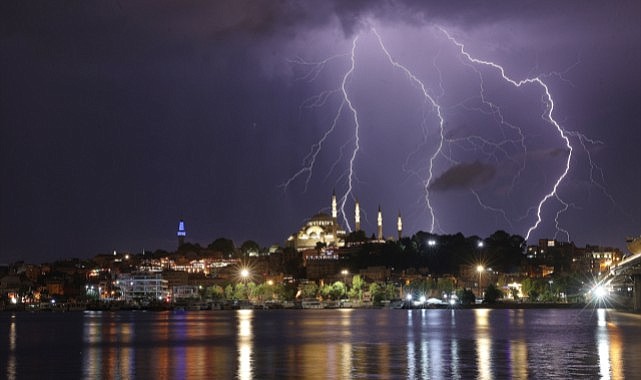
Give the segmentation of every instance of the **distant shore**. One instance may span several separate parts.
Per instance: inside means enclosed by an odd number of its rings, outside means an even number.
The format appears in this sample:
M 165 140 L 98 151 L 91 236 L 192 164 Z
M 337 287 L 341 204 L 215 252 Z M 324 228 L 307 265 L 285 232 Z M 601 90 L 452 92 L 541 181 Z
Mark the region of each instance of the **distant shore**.
M 529 303 L 507 302 L 496 302 L 498 303 L 470 304 L 466 305 L 458 304 L 453 306 L 447 305 L 413 306 L 408 306 L 400 308 L 406 310 L 437 309 L 465 310 L 468 309 L 580 309 L 592 307 L 593 305 L 582 303 Z M 112 308 L 106 307 L 100 308 L 92 307 L 88 304 L 86 307 L 76 304 L 72 307 L 62 304 L 57 307 L 41 309 L 37 308 L 13 307 L 0 308 L 0 312 L 58 312 L 81 311 L 105 311 L 110 312 L 140 310 L 153 311 L 180 311 L 209 310 L 213 311 L 220 310 L 234 310 L 234 308 L 203 308 L 199 309 L 187 308 L 171 305 L 165 305 L 165 307 L 139 307 L 135 308 L 125 307 Z M 370 306 L 360 306 L 348 307 L 354 309 L 391 309 L 388 307 Z M 253 305 L 252 309 L 268 309 L 259 305 Z M 301 307 L 286 308 L 284 309 L 293 310 L 303 309 Z M 612 308 L 624 312 L 633 312 L 630 310 Z

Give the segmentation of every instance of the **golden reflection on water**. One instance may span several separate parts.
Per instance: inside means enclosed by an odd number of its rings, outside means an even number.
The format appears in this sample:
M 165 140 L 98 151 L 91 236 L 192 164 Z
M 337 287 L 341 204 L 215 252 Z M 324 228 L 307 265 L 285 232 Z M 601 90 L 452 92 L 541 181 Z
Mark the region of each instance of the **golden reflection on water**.
M 132 323 L 118 323 L 113 320 L 103 324 L 103 319 L 100 315 L 96 318 L 90 316 L 84 323 L 84 337 L 86 352 L 83 352 L 83 371 L 85 378 L 91 379 L 96 378 L 127 378 L 134 375 L 135 351 L 131 348 L 131 344 L 134 334 Z M 102 346 L 104 342 L 111 343 L 118 342 L 118 345 L 107 345 L 103 352 Z
M 132 378 L 137 375 L 154 373 L 168 379 L 197 378 L 230 378 L 247 379 L 294 374 L 302 378 L 352 378 L 374 373 L 380 378 L 402 377 L 411 378 L 466 378 L 491 379 L 506 376 L 510 378 L 526 379 L 538 373 L 531 366 L 537 362 L 537 355 L 527 343 L 532 341 L 523 310 L 498 311 L 485 309 L 477 309 L 469 311 L 411 310 L 402 313 L 381 311 L 377 318 L 364 318 L 367 314 L 351 310 L 315 312 L 283 324 L 273 337 L 294 338 L 294 344 L 281 345 L 277 342 L 273 345 L 259 338 L 266 326 L 279 326 L 276 318 L 268 324 L 263 323 L 263 313 L 250 310 L 241 310 L 227 314 L 158 314 L 135 334 L 136 321 L 105 315 L 85 315 L 84 326 L 83 373 L 84 378 Z M 606 379 L 624 378 L 625 340 L 621 328 L 608 320 L 607 310 L 598 310 L 596 323 L 590 335 L 595 343 L 590 350 L 599 377 Z M 9 379 L 17 378 L 16 355 L 17 325 L 12 319 L 9 327 L 8 358 L 4 372 Z M 566 364 L 557 354 L 545 358 L 553 369 Z M 212 328 L 211 316 L 222 316 L 223 321 Z M 390 326 L 398 326 L 404 330 L 390 331 Z M 506 335 L 499 330 L 508 327 L 510 332 Z M 218 337 L 232 340 L 221 342 Z
M 607 321 L 607 311 L 604 309 L 597 309 L 597 331 L 596 336 L 599 361 L 599 373 L 602 379 L 619 379 L 624 378 L 624 373 L 622 367 L 623 360 L 622 349 L 622 338 L 617 325 Z
M 353 351 L 351 343 L 352 327 L 352 309 L 340 309 L 341 320 L 342 336 L 345 340 L 345 342 L 340 343 L 340 352 L 341 356 L 339 361 L 338 367 L 340 378 L 350 378 L 353 359 Z
M 253 315 L 253 310 L 237 310 L 238 322 L 238 377 L 242 380 L 253 379 L 253 366 L 252 362 L 253 352 L 253 327 L 252 323 Z
M 489 317 L 490 309 L 475 309 L 476 333 L 476 338 L 477 366 L 479 374 L 478 373 L 480 379 L 493 379 L 492 367 L 491 365 L 492 343 L 489 331 Z
M 517 309 L 513 310 L 510 310 L 510 326 L 519 332 L 516 338 L 510 341 L 510 362 L 512 373 L 515 378 L 522 379 L 528 378 L 528 348 L 526 342 L 526 338 L 522 332 L 525 327 L 525 320 L 524 316 L 525 312 L 523 309 Z
M 303 319 L 300 324 L 296 326 L 297 331 L 293 335 L 310 338 L 310 342 L 303 344 L 297 349 L 289 349 L 285 360 L 290 364 L 293 373 L 299 373 L 302 378 L 351 378 L 354 362 L 366 363 L 372 359 L 366 347 L 352 347 L 352 309 L 340 309 L 338 319 L 333 318 L 315 318 Z M 326 335 L 329 330 L 336 336 L 336 341 L 323 342 L 322 337 Z M 310 316 L 317 312 L 309 311 Z M 322 338 L 316 342 L 315 337 Z

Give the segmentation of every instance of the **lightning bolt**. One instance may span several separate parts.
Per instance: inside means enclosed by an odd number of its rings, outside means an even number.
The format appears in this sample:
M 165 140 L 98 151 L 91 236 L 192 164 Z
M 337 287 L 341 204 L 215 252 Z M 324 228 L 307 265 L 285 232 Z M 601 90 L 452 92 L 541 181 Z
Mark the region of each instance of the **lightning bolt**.
M 536 222 L 528 228 L 525 238 L 526 242 L 533 231 L 537 229 L 543 219 L 541 215 L 543 206 L 547 203 L 550 198 L 557 197 L 558 189 L 570 170 L 570 165 L 572 158 L 573 148 L 566 133 L 553 116 L 555 104 L 547 84 L 539 77 L 533 77 L 520 80 L 516 80 L 506 75 L 505 69 L 497 63 L 476 58 L 472 56 L 465 50 L 465 46 L 454 38 L 443 28 L 439 28 L 453 44 L 457 46 L 461 55 L 465 57 L 469 62 L 481 65 L 488 66 L 497 70 L 505 81 L 518 88 L 530 84 L 537 85 L 541 87 L 543 91 L 547 109 L 542 116 L 545 120 L 552 124 L 559 134 L 568 150 L 568 154 L 564 169 L 562 173 L 556 180 L 552 188 L 538 203 L 536 207 Z
M 346 193 L 341 197 L 340 204 L 340 208 L 345 224 L 350 232 L 351 228 L 344 208 L 348 195 L 352 195 L 354 172 L 354 163 L 359 150 L 360 150 L 360 138 L 359 134 L 360 130 L 360 125 L 358 117 L 358 113 L 353 104 L 349 96 L 346 86 L 349 78 L 355 70 L 356 62 L 355 53 L 357 44 L 359 37 L 357 36 L 353 39 L 350 60 L 351 64 L 348 70 L 343 77 L 341 85 L 341 89 L 345 103 L 346 103 L 352 115 L 354 124 L 354 146 L 349 162 L 348 183 Z
M 431 198 L 430 185 L 434 182 L 436 160 L 441 157 L 453 164 L 460 163 L 455 159 L 453 148 L 466 152 L 476 152 L 495 162 L 509 161 L 515 171 L 507 192 L 511 193 L 526 167 L 527 148 L 525 134 L 521 128 L 508 120 L 500 106 L 489 99 L 486 92 L 484 73 L 478 67 L 486 67 L 497 72 L 500 79 L 514 87 L 534 86 L 542 90 L 541 101 L 544 106 L 541 117 L 558 135 L 564 146 L 567 154 L 561 173 L 552 180 L 552 185 L 527 211 L 521 220 L 530 219 L 534 213 L 535 221 L 528 226 L 525 236 L 526 242 L 543 221 L 543 210 L 554 198 L 561 206 L 554 216 L 556 235 L 562 234 L 570 240 L 570 233 L 561 226 L 560 218 L 573 204 L 565 201 L 559 194 L 559 189 L 568 175 L 573 161 L 575 149 L 571 143 L 570 138 L 577 140 L 586 152 L 590 167 L 590 180 L 614 203 L 613 199 L 603 186 L 604 178 L 602 170 L 593 160 L 586 144 L 599 145 L 603 142 L 590 139 L 578 132 L 566 131 L 555 117 L 555 102 L 548 85 L 543 79 L 554 76 L 566 81 L 562 73 L 549 73 L 517 79 L 508 76 L 504 67 L 495 62 L 474 57 L 466 49 L 465 45 L 457 40 L 444 28 L 436 28 L 455 46 L 462 63 L 472 69 L 479 78 L 480 93 L 475 99 L 479 101 L 478 106 L 468 106 L 468 102 L 475 98 L 469 98 L 451 108 L 461 107 L 469 111 L 481 112 L 495 121 L 504 140 L 498 141 L 481 136 L 468 136 L 457 138 L 446 138 L 444 109 L 439 100 L 445 93 L 442 74 L 436 62 L 438 55 L 431 61 L 438 75 L 436 91 L 441 95 L 434 96 L 418 75 L 393 57 L 376 28 L 369 29 L 389 64 L 404 75 L 414 88 L 418 90 L 426 107 L 421 125 L 423 133 L 423 140 L 408 156 L 402 166 L 404 171 L 420 179 L 422 187 L 425 207 L 429 214 L 429 232 L 433 233 L 439 225 Z M 351 47 L 347 53 L 334 55 L 321 61 L 309 61 L 296 57 L 290 63 L 304 67 L 306 71 L 298 79 L 310 82 L 316 80 L 332 60 L 347 59 L 348 64 L 336 88 L 324 91 L 303 101 L 299 109 L 321 108 L 327 106 L 330 98 L 339 97 L 339 104 L 328 127 L 303 159 L 301 168 L 281 185 L 285 190 L 296 180 L 303 178 L 306 192 L 309 186 L 318 157 L 331 134 L 344 125 L 341 121 L 347 118 L 351 136 L 340 148 L 340 155 L 334 162 L 325 179 L 343 162 L 343 157 L 347 156 L 347 168 L 339 176 L 338 182 L 344 183 L 344 190 L 338 200 L 339 210 L 347 230 L 352 231 L 345 208 L 348 199 L 355 199 L 354 192 L 356 180 L 356 163 L 361 147 L 361 123 L 358 109 L 351 96 L 350 85 L 358 66 L 357 53 L 361 34 L 352 38 Z M 431 142 L 435 146 L 429 153 L 422 172 L 410 168 L 410 161 L 414 160 L 429 141 L 428 129 L 433 123 L 428 121 L 431 116 L 435 118 L 438 132 Z M 475 189 L 469 189 L 479 205 L 486 210 L 499 213 L 512 229 L 512 224 L 505 210 L 488 205 Z M 515 149 L 520 152 L 522 158 L 514 154 Z
M 443 147 L 444 137 L 444 118 L 441 112 L 441 107 L 436 101 L 428 92 L 424 83 L 405 66 L 399 63 L 393 58 L 384 44 L 381 37 L 373 27 L 372 31 L 377 38 L 379 44 L 391 65 L 401 70 L 408 78 L 412 82 L 419 88 L 424 98 L 432 107 L 436 111 L 439 127 L 439 139 L 434 153 L 429 157 L 428 172 L 428 176 L 423 185 L 425 196 L 426 205 L 429 211 L 431 219 L 430 226 L 430 233 L 434 232 L 436 222 L 436 218 L 433 207 L 430 200 L 430 191 L 429 187 L 434 177 L 434 162 L 441 153 Z

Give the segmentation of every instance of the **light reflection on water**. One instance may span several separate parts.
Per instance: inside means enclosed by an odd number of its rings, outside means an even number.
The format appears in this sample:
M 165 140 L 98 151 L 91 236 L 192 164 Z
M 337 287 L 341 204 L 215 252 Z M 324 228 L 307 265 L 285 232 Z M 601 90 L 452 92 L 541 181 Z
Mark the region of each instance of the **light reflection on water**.
M 15 315 L 12 315 L 11 318 L 9 332 L 9 356 L 7 362 L 7 379 L 12 380 L 16 379 L 16 335 L 17 337 L 16 330 Z
M 252 361 L 253 351 L 253 346 L 252 340 L 253 336 L 252 325 L 253 310 L 238 310 L 238 377 L 242 380 L 252 379 L 253 370 L 252 372 L 253 365 Z
M 428 378 L 432 379 L 501 378 L 596 378 L 609 379 L 632 378 L 641 371 L 641 317 L 602 310 L 306 310 L 166 312 L 70 313 L 66 315 L 17 313 L 14 317 L 0 313 L 0 351 L 0 363 L 6 363 L 0 376 L 10 379 L 30 377 L 42 373 L 61 378 L 161 378 L 172 379 L 195 378 L 277 379 L 289 377 L 310 378 Z
M 477 359 L 476 363 L 478 368 L 480 379 L 493 379 L 491 364 L 492 345 L 489 331 L 489 317 L 490 309 L 478 309 L 474 310 L 475 314 L 476 328 L 476 347 Z

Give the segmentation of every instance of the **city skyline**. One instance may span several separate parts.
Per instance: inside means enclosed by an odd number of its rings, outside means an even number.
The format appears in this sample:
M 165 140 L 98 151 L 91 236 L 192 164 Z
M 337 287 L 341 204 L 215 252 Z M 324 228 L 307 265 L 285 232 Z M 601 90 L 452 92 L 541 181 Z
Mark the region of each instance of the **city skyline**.
M 177 220 L 184 218 L 189 241 L 204 243 L 221 236 L 239 242 L 252 239 L 264 246 L 280 244 L 314 213 L 329 210 L 328 197 L 334 189 L 339 197 L 339 220 L 351 231 L 354 200 L 359 199 L 364 231 L 376 232 L 376 206 L 381 205 L 385 215 L 384 236 L 395 236 L 397 212 L 402 212 L 404 231 L 487 236 L 498 230 L 529 237 L 529 245 L 544 237 L 625 249 L 625 237 L 641 235 L 641 74 L 640 4 L 631 1 L 614 4 L 538 2 L 447 5 L 408 1 L 355 3 L 336 2 L 284 4 L 242 2 L 186 3 L 136 1 L 127 3 L 78 4 L 20 3 L 3 4 L 0 67 L 3 83 L 0 101 L 1 142 L 0 253 L 4 261 L 44 261 L 67 257 L 90 257 L 100 252 L 175 249 Z M 506 79 L 531 82 L 517 88 Z

